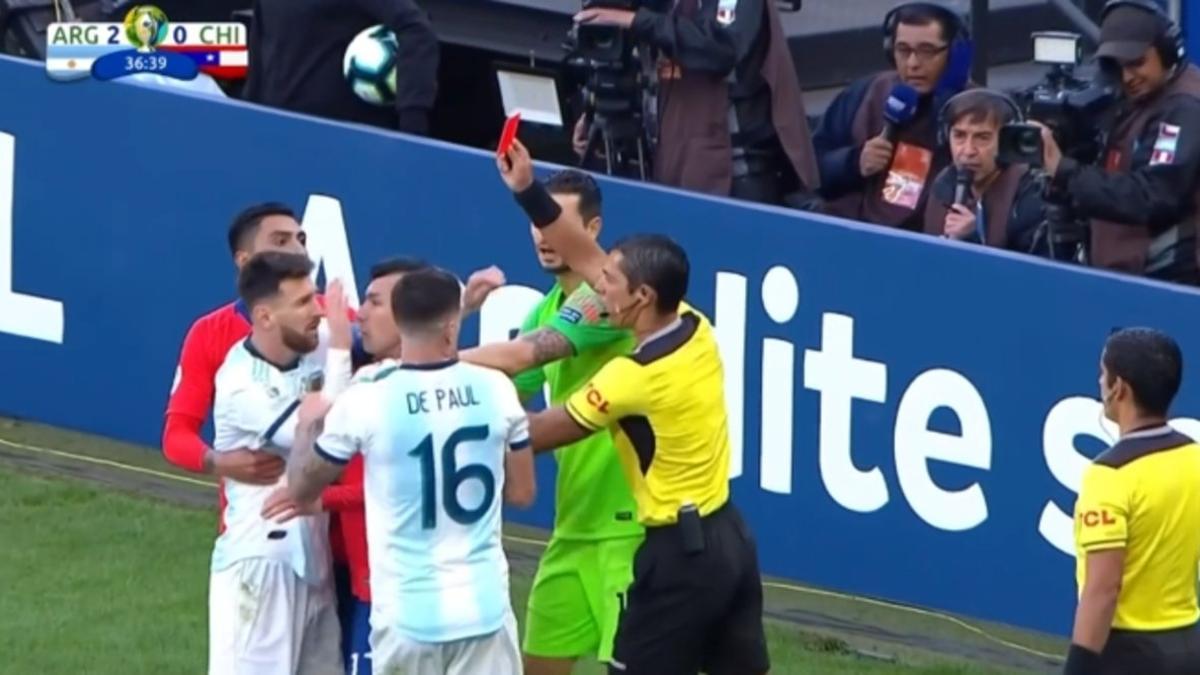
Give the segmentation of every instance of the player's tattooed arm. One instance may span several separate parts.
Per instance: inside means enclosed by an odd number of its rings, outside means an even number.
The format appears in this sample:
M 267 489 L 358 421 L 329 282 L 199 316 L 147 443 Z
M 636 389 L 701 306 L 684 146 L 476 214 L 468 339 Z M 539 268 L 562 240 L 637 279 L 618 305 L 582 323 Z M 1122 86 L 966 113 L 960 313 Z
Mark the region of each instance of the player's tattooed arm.
M 319 498 L 323 489 L 338 479 L 344 469 L 344 465 L 333 463 L 317 454 L 315 450 L 315 441 L 319 432 L 315 425 L 311 428 L 297 431 L 296 443 L 292 450 L 287 476 L 287 486 L 289 494 L 297 503 L 309 503 Z
M 521 336 L 519 340 L 530 344 L 532 362 L 526 369 L 539 366 L 574 355 L 574 348 L 566 336 L 553 328 L 543 327 Z
M 317 499 L 325 487 L 336 480 L 342 473 L 344 465 L 329 461 L 315 451 L 316 440 L 321 430 L 324 417 L 330 407 L 330 403 L 318 393 L 306 396 L 298 412 L 297 427 L 287 473 L 287 486 L 290 496 L 298 503 L 310 503 Z
M 497 369 L 513 376 L 530 369 L 574 355 L 574 348 L 570 341 L 561 333 L 549 327 L 543 327 L 510 341 L 485 345 L 460 352 L 460 359 L 466 362 Z

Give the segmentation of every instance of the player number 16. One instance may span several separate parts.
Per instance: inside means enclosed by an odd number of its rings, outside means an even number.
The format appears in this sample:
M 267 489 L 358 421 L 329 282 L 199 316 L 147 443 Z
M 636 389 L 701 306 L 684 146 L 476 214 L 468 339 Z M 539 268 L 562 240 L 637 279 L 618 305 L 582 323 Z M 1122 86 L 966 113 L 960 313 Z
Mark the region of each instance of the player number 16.
M 456 451 L 458 445 L 465 442 L 482 441 L 488 438 L 489 432 L 487 424 L 459 428 L 450 435 L 441 449 L 441 470 L 443 506 L 449 518 L 462 525 L 470 525 L 480 520 L 487 511 L 495 496 L 495 477 L 490 468 L 482 464 L 469 464 L 457 467 Z M 434 463 L 434 445 L 432 433 L 407 454 L 420 459 L 422 482 L 422 529 L 434 529 L 437 524 L 436 474 Z M 458 500 L 458 487 L 468 480 L 477 480 L 482 484 L 484 495 L 479 505 L 471 509 L 465 508 Z

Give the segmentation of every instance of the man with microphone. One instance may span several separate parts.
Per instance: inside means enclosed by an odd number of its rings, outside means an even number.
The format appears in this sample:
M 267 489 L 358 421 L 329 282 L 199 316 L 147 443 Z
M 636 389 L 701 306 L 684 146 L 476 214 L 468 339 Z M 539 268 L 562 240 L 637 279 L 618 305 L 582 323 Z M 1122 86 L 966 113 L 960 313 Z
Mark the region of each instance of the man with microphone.
M 940 113 L 941 137 L 947 140 L 953 163 L 940 172 L 932 182 L 931 193 L 924 212 L 924 225 L 927 233 L 1019 252 L 1045 256 L 1049 254 L 1047 234 L 1042 227 L 1045 207 L 1039 182 L 1026 164 L 1006 164 L 999 159 L 999 137 L 1005 124 L 1021 121 L 1020 110 L 1010 98 L 999 92 L 987 89 L 970 89 L 951 98 Z
M 954 10 L 932 2 L 909 2 L 894 8 L 884 19 L 884 51 L 894 69 L 863 78 L 851 84 L 832 101 L 813 137 L 821 179 L 821 194 L 827 201 L 826 213 L 856 220 L 916 231 L 922 230 L 924 206 L 928 198 L 928 184 L 950 160 L 943 143 L 938 142 L 936 115 L 943 102 L 966 87 L 971 64 L 972 48 L 966 21 Z

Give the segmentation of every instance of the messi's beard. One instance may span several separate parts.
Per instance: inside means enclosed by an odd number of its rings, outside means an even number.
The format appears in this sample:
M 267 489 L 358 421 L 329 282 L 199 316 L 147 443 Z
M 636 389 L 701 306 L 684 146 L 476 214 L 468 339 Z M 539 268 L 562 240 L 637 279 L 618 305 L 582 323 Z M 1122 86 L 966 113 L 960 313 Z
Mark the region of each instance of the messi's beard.
M 308 332 L 295 331 L 284 326 L 281 330 L 281 338 L 284 345 L 289 349 L 300 354 L 306 354 L 312 352 L 317 348 L 319 341 L 319 335 L 309 336 Z

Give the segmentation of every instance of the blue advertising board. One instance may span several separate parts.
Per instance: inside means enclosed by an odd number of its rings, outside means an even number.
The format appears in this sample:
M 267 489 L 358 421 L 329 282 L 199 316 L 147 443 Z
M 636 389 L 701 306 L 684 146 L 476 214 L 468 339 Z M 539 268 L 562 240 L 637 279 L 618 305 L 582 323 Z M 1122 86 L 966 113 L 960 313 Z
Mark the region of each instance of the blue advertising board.
M 684 244 L 694 265 L 689 299 L 715 321 L 725 364 L 735 457 L 733 494 L 755 529 L 765 572 L 803 582 L 1059 633 L 1069 630 L 1074 604 L 1071 510 L 1085 462 L 1111 438 L 1096 399 L 1099 348 L 1113 326 L 1151 325 L 1170 331 L 1187 347 L 1200 341 L 1200 295 L 1187 290 L 805 214 L 743 204 L 606 179 L 604 243 L 634 232 L 665 232 Z M 283 200 L 300 209 L 322 277 L 342 277 L 360 287 L 372 262 L 394 254 L 418 254 L 462 274 L 495 262 L 510 280 L 464 330 L 468 341 L 505 338 L 550 283 L 534 259 L 527 223 L 498 179 L 489 153 L 127 84 L 53 83 L 34 65 L 0 58 L 5 97 L 0 107 L 0 353 L 4 354 L 0 412 L 156 446 L 182 337 L 194 317 L 231 299 L 234 273 L 223 238 L 230 216 L 253 201 Z M 1184 432 L 1199 432 L 1197 370 L 1190 362 L 1176 422 Z M 545 525 L 551 514 L 553 462 L 539 461 L 541 504 L 513 519 Z

